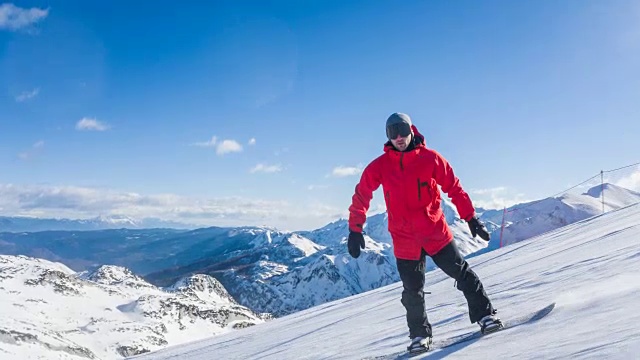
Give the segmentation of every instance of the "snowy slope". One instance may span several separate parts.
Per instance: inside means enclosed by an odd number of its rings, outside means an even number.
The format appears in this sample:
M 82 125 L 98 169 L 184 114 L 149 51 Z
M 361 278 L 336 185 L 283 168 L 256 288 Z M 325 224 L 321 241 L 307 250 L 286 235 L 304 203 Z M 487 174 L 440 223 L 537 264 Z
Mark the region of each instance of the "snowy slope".
M 470 259 L 473 268 L 480 276 L 501 317 L 508 319 L 522 313 L 533 311 L 553 302 L 558 304 L 549 316 L 539 322 L 492 335 L 477 341 L 426 354 L 416 358 L 441 358 L 449 354 L 458 359 L 498 358 L 539 359 L 563 358 L 624 359 L 636 358 L 640 351 L 640 312 L 636 311 L 640 291 L 640 203 L 578 222 L 534 238 Z M 328 303 L 256 326 L 216 337 L 162 350 L 135 358 L 149 360 L 174 359 L 358 359 L 402 351 L 408 341 L 403 308 L 399 300 L 402 289 L 399 282 L 364 293 Z M 446 338 L 474 329 L 478 326 L 468 322 L 465 298 L 453 286 L 453 281 L 437 269 L 426 275 L 427 290 L 432 292 L 426 299 L 436 339 Z
M 561 227 L 603 213 L 601 194 L 604 190 L 604 211 L 609 211 L 640 202 L 640 193 L 611 184 L 605 184 L 588 189 L 585 193 L 579 194 L 568 193 L 561 196 L 548 198 L 528 203 L 520 204 L 508 209 L 505 219 L 505 227 L 503 235 L 503 245 L 512 244 L 522 240 L 530 238 Z M 502 224 L 503 211 L 487 211 L 482 214 L 481 219 L 488 223 Z M 500 226 L 490 226 L 492 238 L 490 249 L 498 248 L 500 239 Z
M 248 309 L 237 304 L 214 278 L 207 276 L 195 276 L 182 279 L 165 291 L 148 283 L 125 268 L 113 266 L 103 266 L 90 273 L 76 273 L 62 264 L 21 256 L 0 256 L 0 358 L 21 359 L 35 358 L 52 359 L 116 359 L 187 341 L 223 333 L 266 321 Z

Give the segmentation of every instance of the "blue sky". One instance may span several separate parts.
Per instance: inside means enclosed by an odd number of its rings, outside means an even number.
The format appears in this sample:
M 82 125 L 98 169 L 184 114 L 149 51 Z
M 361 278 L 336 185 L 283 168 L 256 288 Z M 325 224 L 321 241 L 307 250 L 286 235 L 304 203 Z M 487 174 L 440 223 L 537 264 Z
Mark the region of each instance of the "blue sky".
M 209 4 L 165 2 L 18 1 L 0 4 L 0 195 L 0 214 L 82 218 L 112 214 L 159 217 L 207 225 L 268 225 L 292 230 L 317 228 L 346 214 L 361 168 L 381 153 L 385 141 L 384 122 L 393 111 L 408 113 L 429 144 L 450 161 L 476 205 L 496 207 L 549 196 L 601 171 L 633 163 L 639 160 L 640 104 L 640 3 L 629 1 L 216 1 Z M 372 212 L 383 210 L 383 201 L 378 191 L 372 205 Z

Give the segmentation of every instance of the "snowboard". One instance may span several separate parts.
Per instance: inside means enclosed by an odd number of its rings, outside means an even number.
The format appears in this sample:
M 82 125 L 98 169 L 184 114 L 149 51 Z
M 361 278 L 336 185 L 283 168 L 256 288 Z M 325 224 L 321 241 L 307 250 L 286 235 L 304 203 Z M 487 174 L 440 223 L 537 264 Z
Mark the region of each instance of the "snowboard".
M 476 340 L 482 337 L 487 336 L 522 325 L 533 323 L 547 316 L 554 308 L 556 304 L 554 302 L 536 311 L 532 312 L 516 317 L 509 319 L 502 319 L 503 327 L 490 333 L 484 334 L 479 330 L 469 332 L 449 338 L 438 340 L 434 340 L 429 350 L 418 353 L 409 353 L 408 351 L 404 351 L 381 356 L 366 358 L 368 360 L 389 360 L 394 359 L 398 360 L 403 359 L 408 359 L 422 355 L 424 355 L 436 349 L 443 349 Z

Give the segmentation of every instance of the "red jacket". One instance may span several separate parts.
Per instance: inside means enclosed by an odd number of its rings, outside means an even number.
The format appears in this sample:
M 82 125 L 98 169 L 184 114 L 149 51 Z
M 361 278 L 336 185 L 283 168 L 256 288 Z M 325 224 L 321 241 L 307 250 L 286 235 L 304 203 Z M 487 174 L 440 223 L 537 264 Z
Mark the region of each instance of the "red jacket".
M 385 144 L 383 154 L 371 162 L 365 169 L 355 190 L 350 207 L 349 226 L 351 231 L 361 232 L 366 219 L 366 214 L 374 192 L 382 184 L 388 217 L 388 228 L 393 240 L 395 258 L 414 260 L 419 259 L 423 248 L 430 256 L 436 253 L 454 239 L 441 207 L 441 198 L 438 185 L 448 194 L 462 219 L 469 220 L 476 214 L 469 196 L 462 188 L 449 163 L 436 151 L 426 148 L 424 138 L 418 131 L 416 127 L 412 126 L 415 138 L 415 149 L 403 152 L 397 151 L 390 142 Z

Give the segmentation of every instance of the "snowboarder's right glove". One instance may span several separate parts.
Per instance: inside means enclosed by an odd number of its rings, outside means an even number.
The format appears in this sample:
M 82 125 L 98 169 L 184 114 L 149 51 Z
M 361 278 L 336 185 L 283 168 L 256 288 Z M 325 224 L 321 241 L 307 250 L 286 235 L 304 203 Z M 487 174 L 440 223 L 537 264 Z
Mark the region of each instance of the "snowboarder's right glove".
M 365 243 L 363 234 L 359 232 L 350 231 L 348 239 L 348 249 L 349 253 L 353 258 L 357 258 L 360 256 L 361 250 L 365 248 Z
M 486 241 L 490 241 L 490 236 L 487 230 L 484 225 L 478 218 L 474 216 L 473 218 L 468 221 L 468 223 L 473 239 L 477 234 L 481 238 Z

